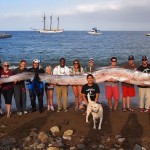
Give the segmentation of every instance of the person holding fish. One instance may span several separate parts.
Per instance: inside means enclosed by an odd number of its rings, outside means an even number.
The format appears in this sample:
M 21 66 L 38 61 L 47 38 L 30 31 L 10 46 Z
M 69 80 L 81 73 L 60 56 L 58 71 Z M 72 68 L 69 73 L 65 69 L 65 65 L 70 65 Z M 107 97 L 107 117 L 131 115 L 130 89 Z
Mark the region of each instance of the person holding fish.
M 44 70 L 39 66 L 40 60 L 36 59 L 34 59 L 33 62 L 33 67 L 27 70 L 28 72 L 32 72 L 36 74 L 35 75 L 34 79 L 30 80 L 28 85 L 30 100 L 31 100 L 32 112 L 35 112 L 36 110 L 36 97 L 38 97 L 39 111 L 41 114 L 43 111 L 43 103 L 44 87 L 43 82 L 39 81 L 39 78 L 38 74 L 40 73 L 44 73 Z
M 72 87 L 75 98 L 75 106 L 76 104 L 75 109 L 77 111 L 79 106 L 82 101 L 82 95 L 81 91 L 82 87 L 81 85 L 73 85 Z M 80 65 L 79 59 L 78 61 L 77 59 L 73 61 L 73 66 L 70 70 L 70 74 L 73 75 L 79 75 L 84 74 L 83 66 L 82 68 Z
M 53 100 L 54 86 L 54 85 L 49 83 L 45 83 L 45 89 L 47 100 L 47 108 L 48 112 L 49 110 L 54 111 Z M 46 74 L 51 75 L 52 75 L 52 67 L 51 66 L 47 66 L 46 69 Z
M 56 92 L 58 103 L 58 107 L 57 112 L 60 112 L 62 109 L 63 108 L 66 113 L 68 110 L 68 86 L 64 85 L 56 85 Z M 69 69 L 65 64 L 66 63 L 65 58 L 60 58 L 59 65 L 55 67 L 53 71 L 53 75 L 63 75 L 61 76 L 65 75 L 69 75 L 70 74 Z M 62 102 L 61 98 L 62 99 L 63 97 L 63 104 Z
M 25 81 L 21 80 L 23 81 L 19 81 L 17 79 L 14 85 L 14 96 L 16 104 L 17 111 L 18 115 L 27 114 L 26 105 L 26 92 Z M 21 60 L 19 64 L 19 67 L 14 70 L 13 73 L 14 75 L 22 73 L 26 71 L 27 71 L 27 67 L 26 69 L 27 64 L 26 60 Z
M 129 111 L 133 112 L 134 111 L 133 108 L 132 109 L 130 105 L 131 101 L 131 97 L 134 97 L 136 95 L 134 85 L 132 84 L 127 83 L 128 81 L 124 82 L 122 82 L 122 91 L 123 99 L 122 108 L 123 106 L 122 111 L 124 112 Z M 132 55 L 131 54 L 128 58 L 128 63 L 123 66 L 123 68 L 132 70 L 136 70 L 137 68 L 134 62 L 134 56 Z
M 150 86 L 144 85 L 140 85 L 139 87 L 138 85 L 139 93 L 139 111 L 142 112 L 150 112 Z M 142 71 L 141 72 L 150 74 L 150 64 L 148 64 L 148 60 L 147 56 L 142 56 L 142 63 L 138 69 L 138 71 Z M 144 99 L 146 99 L 145 102 L 144 104 Z M 144 105 L 145 103 L 145 107 Z
M 7 113 L 7 118 L 10 118 L 11 114 L 11 110 L 12 98 L 14 92 L 13 87 L 14 87 L 14 83 L 12 82 L 8 82 L 10 83 L 2 83 L 1 88 L 2 95 L 4 96 L 5 102 Z M 13 75 L 13 73 L 9 68 L 9 62 L 4 62 L 3 65 L 3 70 L 1 72 L 1 78 L 8 78 L 8 77 Z
M 105 91 L 106 99 L 108 100 L 108 104 L 109 110 L 111 113 L 112 111 L 117 112 L 117 109 L 120 96 L 119 89 L 119 82 L 117 80 L 111 79 L 109 81 L 108 79 L 105 83 Z M 117 65 L 117 59 L 116 57 L 112 57 L 111 59 L 111 63 L 110 68 L 115 68 Z M 114 98 L 114 109 L 112 103 L 112 102 L 112 98 Z

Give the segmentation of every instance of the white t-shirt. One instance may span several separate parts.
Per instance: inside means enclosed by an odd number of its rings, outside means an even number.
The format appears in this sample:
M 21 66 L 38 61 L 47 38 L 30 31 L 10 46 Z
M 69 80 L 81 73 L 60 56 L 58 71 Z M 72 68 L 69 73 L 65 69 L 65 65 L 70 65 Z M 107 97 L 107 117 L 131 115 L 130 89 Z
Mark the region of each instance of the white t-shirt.
M 69 68 L 67 66 L 61 67 L 59 66 L 61 65 L 57 66 L 56 66 L 53 71 L 53 75 L 69 75 Z

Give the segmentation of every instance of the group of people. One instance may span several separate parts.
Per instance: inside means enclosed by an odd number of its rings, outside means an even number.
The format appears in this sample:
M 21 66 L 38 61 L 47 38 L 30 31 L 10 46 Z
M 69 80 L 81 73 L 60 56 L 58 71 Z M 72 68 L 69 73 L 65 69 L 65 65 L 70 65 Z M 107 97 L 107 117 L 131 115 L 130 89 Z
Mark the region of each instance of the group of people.
M 73 85 L 72 88 L 75 98 L 75 110 L 82 109 L 80 110 L 85 110 L 88 103 L 87 96 L 88 92 L 90 94 L 91 100 L 96 101 L 94 102 L 99 102 L 100 90 L 98 85 L 94 81 L 94 76 L 91 74 L 96 70 L 95 67 L 93 58 L 90 58 L 88 62 L 88 67 L 85 69 L 81 66 L 79 60 L 74 60 L 71 68 L 67 67 L 66 64 L 65 58 L 60 58 L 58 67 L 57 65 L 53 70 L 51 66 L 47 66 L 44 71 L 44 69 L 40 67 L 40 61 L 34 58 L 33 63 L 31 68 L 27 69 L 27 64 L 26 60 L 20 60 L 19 67 L 13 70 L 9 69 L 9 63 L 4 61 L 0 67 L 0 77 L 5 78 L 19 73 L 26 72 L 32 72 L 35 74 L 34 78 L 27 81 L 16 81 L 8 83 L 0 83 L 0 93 L 4 96 L 7 113 L 7 118 L 11 117 L 11 109 L 12 97 L 14 93 L 14 96 L 18 115 L 20 115 L 28 113 L 26 109 L 26 84 L 27 82 L 27 87 L 29 91 L 29 95 L 31 102 L 32 112 L 36 111 L 37 107 L 36 102 L 36 96 L 38 99 L 38 104 L 39 112 L 42 113 L 43 111 L 43 99 L 44 91 L 45 89 L 47 101 L 47 111 L 51 110 L 54 111 L 53 101 L 54 87 L 56 91 L 58 108 L 57 107 L 57 112 L 60 112 L 63 108 L 66 113 L 68 110 L 68 86 L 64 85 L 55 85 L 55 86 L 50 83 L 44 83 L 39 80 L 38 73 L 46 73 L 50 75 L 77 75 L 87 73 L 87 84 L 83 85 Z M 105 81 L 105 90 L 106 98 L 108 101 L 108 105 L 109 111 L 117 112 L 118 104 L 120 97 L 119 86 L 119 82 L 113 79 L 109 79 L 111 80 Z M 122 111 L 124 112 L 129 111 L 133 112 L 133 109 L 130 102 L 132 97 L 136 96 L 134 85 L 130 84 L 127 81 L 122 83 Z M 138 86 L 139 90 L 139 112 L 149 112 L 150 108 L 150 86 L 141 85 Z M 128 58 L 128 62 L 122 68 L 137 70 L 146 73 L 150 73 L 150 64 L 148 64 L 148 59 L 146 56 L 142 56 L 142 63 L 138 68 L 134 62 L 134 56 L 130 55 Z M 110 68 L 117 67 L 117 58 L 113 56 L 110 60 Z M 1 102 L 0 98 L 0 114 L 2 114 Z M 113 98 L 114 100 L 114 106 L 113 103 Z

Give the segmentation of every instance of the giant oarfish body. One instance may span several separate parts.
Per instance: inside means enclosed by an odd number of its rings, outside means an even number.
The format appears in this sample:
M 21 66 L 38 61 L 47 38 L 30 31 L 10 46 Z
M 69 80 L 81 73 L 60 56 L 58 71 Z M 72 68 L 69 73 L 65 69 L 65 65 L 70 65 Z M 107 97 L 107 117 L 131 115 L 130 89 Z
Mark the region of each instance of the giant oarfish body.
M 97 71 L 93 72 L 93 75 L 96 83 L 99 83 L 112 79 L 122 82 L 124 82 L 136 85 L 146 85 L 150 86 L 150 74 L 146 73 L 138 72 L 140 71 L 126 69 L 122 68 L 118 68 L 102 67 L 104 68 L 101 68 Z M 44 82 L 50 83 L 56 85 L 83 85 L 87 83 L 87 74 L 79 75 L 54 75 L 42 74 L 38 74 L 40 80 Z M 23 73 L 11 76 L 7 78 L 0 78 L 0 83 L 12 82 L 17 80 L 19 81 L 24 80 L 28 80 L 34 77 L 34 73 L 29 72 L 25 72 Z
M 14 75 L 4 78 L 0 78 L 0 84 L 3 83 L 14 82 L 15 81 L 28 80 L 34 78 L 34 73 L 30 72 L 24 72 L 22 73 L 21 73 Z

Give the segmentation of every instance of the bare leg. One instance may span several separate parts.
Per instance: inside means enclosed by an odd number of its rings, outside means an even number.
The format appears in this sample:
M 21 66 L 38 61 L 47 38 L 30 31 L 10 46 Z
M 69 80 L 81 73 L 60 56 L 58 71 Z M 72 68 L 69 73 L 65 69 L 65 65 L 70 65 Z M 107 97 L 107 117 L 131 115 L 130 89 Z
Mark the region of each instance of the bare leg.
M 114 100 L 114 110 L 116 110 L 118 106 L 118 101 L 120 100 Z
M 81 94 L 82 86 L 78 86 L 78 90 L 79 100 L 80 105 L 83 99 L 82 92 Z
M 127 98 L 125 97 L 123 97 L 123 99 L 122 103 L 123 101 L 122 106 L 124 108 L 126 108 Z
M 72 86 L 73 91 L 75 98 L 75 104 L 77 108 L 79 106 L 78 93 L 78 87 L 76 86 Z
M 50 89 L 49 96 L 49 102 L 50 106 L 53 106 L 53 92 L 55 91 L 51 90 Z
M 7 116 L 8 119 L 10 116 L 11 104 L 6 104 Z
M 112 109 L 112 99 L 108 99 L 108 103 L 109 109 L 113 110 Z

